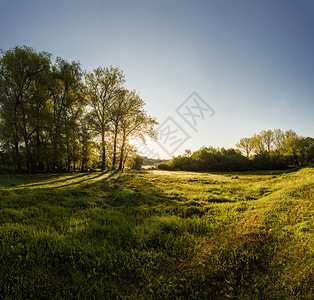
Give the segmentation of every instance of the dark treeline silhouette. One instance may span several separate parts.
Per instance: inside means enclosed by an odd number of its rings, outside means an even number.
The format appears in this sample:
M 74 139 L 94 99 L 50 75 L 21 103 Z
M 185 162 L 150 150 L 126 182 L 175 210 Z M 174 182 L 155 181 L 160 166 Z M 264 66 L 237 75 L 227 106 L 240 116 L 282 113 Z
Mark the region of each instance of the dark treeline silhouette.
M 238 171 L 261 170 L 267 170 L 284 169 L 293 166 L 295 167 L 314 162 L 314 139 L 309 137 L 304 137 L 297 135 L 292 129 L 284 132 L 279 129 L 275 129 L 274 131 L 270 130 L 261 132 L 250 138 L 242 138 L 236 145 L 238 149 L 229 149 L 208 147 L 204 147 L 192 153 L 187 149 L 184 155 L 174 157 L 166 163 L 161 163 L 157 165 L 157 169 L 170 170 L 197 171 Z
M 153 128 L 158 123 L 144 111 L 145 103 L 136 92 L 127 90 L 124 85 L 125 79 L 122 71 L 118 68 L 111 67 L 99 68 L 89 73 L 83 72 L 78 62 L 69 62 L 59 57 L 54 60 L 50 53 L 42 52 L 37 52 L 32 48 L 24 46 L 13 48 L 0 54 L 0 167 L 2 171 L 29 172 L 64 171 L 86 170 L 94 167 L 118 169 L 123 169 L 128 158 L 134 154 L 134 150 L 128 142 L 132 139 L 145 140 L 145 136 L 156 137 L 156 133 Z

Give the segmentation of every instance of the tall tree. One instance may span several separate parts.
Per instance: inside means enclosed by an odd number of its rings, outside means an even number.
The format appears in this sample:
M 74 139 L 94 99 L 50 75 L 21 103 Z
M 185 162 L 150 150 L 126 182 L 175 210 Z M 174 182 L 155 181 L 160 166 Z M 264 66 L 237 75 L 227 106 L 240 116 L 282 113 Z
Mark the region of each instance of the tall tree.
M 81 80 L 82 76 L 82 72 L 79 63 L 75 62 L 70 63 L 58 57 L 54 66 L 49 88 L 51 100 L 51 108 L 50 121 L 47 130 L 50 136 L 52 147 L 52 165 L 53 169 L 62 170 L 63 161 L 66 159 L 69 166 L 71 154 L 69 152 L 70 134 L 77 131 L 77 117 L 79 114 L 77 110 L 80 112 L 84 100 L 82 92 L 82 84 Z
M 236 145 L 238 148 L 244 152 L 247 158 L 248 158 L 254 149 L 254 143 L 252 138 L 241 138 L 239 142 Z
M 305 137 L 307 138 L 302 138 L 301 145 L 302 143 L 301 150 L 301 158 L 303 159 L 303 163 L 309 163 L 314 162 L 314 139 L 310 137 Z
M 16 171 L 26 170 L 31 171 L 75 170 L 79 166 L 82 171 L 94 162 L 95 154 L 101 154 L 101 170 L 106 168 L 106 156 L 111 157 L 113 169 L 118 163 L 121 170 L 129 152 L 135 151 L 129 144 L 129 140 L 136 138 L 144 141 L 147 135 L 152 137 L 156 135 L 153 127 L 157 122 L 144 111 L 145 102 L 134 92 L 130 92 L 124 88 L 124 75 L 117 67 L 99 68 L 90 73 L 86 74 L 84 84 L 82 80 L 82 73 L 79 63 L 75 62 L 70 63 L 61 58 L 52 61 L 52 55 L 44 52 L 39 53 L 28 47 L 16 47 L 5 52 L 1 52 L 0 61 L 0 157 L 4 167 L 10 169 L 10 159 Z
M 5 141 L 10 143 L 13 147 L 15 152 L 14 159 L 15 167 L 19 172 L 21 169 L 21 147 L 25 148 L 25 163 L 28 170 L 30 169 L 30 139 L 35 131 L 30 125 L 30 112 L 33 108 L 31 98 L 34 94 L 30 92 L 36 81 L 50 68 L 50 54 L 43 52 L 38 53 L 30 47 L 16 47 L 5 52 L 1 58 L 0 63 L 0 94 L 1 116 L 1 120 L 5 126 L 6 130 L 10 132 L 10 138 Z
M 121 124 L 120 135 L 120 157 L 118 170 L 122 170 L 124 168 L 124 164 L 126 155 L 126 148 L 130 139 L 137 139 L 145 142 L 147 136 L 153 138 L 157 138 L 157 133 L 154 129 L 154 126 L 158 124 L 156 120 L 147 114 L 147 113 L 144 109 L 145 103 L 135 91 L 132 91 L 127 93 L 124 101 L 122 117 L 120 124 Z
M 121 88 L 125 80 L 122 71 L 117 67 L 115 68 L 111 66 L 110 68 L 104 68 L 100 67 L 90 73 L 87 73 L 85 77 L 86 87 L 86 94 L 89 106 L 90 106 L 90 114 L 94 129 L 100 137 L 101 141 L 101 170 L 106 169 L 106 135 L 109 130 L 109 111 L 111 108 L 113 102 Z
M 259 134 L 254 134 L 252 138 L 252 142 L 254 146 L 254 150 L 255 154 L 260 154 L 265 153 L 266 149 L 265 150 L 265 145 L 263 141 L 262 136 Z
M 272 149 L 274 139 L 274 135 L 271 129 L 266 131 L 264 130 L 260 132 L 261 139 L 267 152 L 268 152 L 269 154 Z
M 127 90 L 125 89 L 119 89 L 121 90 L 117 90 L 114 101 L 113 101 L 108 113 L 112 135 L 113 148 L 112 163 L 112 169 L 115 169 L 116 165 L 117 155 L 117 149 L 118 137 L 121 124 L 121 122 L 125 116 L 126 112 L 127 113 L 125 109 L 126 101 Z
M 40 77 L 35 81 L 30 91 L 31 97 L 30 101 L 29 114 L 29 118 L 30 126 L 34 133 L 31 137 L 31 146 L 32 150 L 31 161 L 31 169 L 34 171 L 44 171 L 44 157 L 46 156 L 45 149 L 45 145 L 44 138 L 47 125 L 47 119 L 49 112 L 47 105 L 50 99 L 50 95 L 47 86 L 49 85 L 50 75 L 50 68 L 46 72 L 42 73 Z
M 91 121 L 88 114 L 83 114 L 83 115 L 79 117 L 79 122 L 80 126 L 79 126 L 80 148 L 80 160 L 81 164 L 80 169 L 82 171 L 86 171 L 92 164 L 95 159 L 95 154 L 96 144 L 93 139 L 95 135 L 94 134 L 93 129 L 91 125 Z
M 296 132 L 292 130 L 289 130 L 285 132 L 285 138 L 283 142 L 283 146 L 284 148 L 285 154 L 292 157 L 293 159 L 294 165 L 295 163 L 298 167 L 300 164 L 300 159 L 302 144 L 302 137 L 296 134 Z
M 275 147 L 275 151 L 279 156 L 282 153 L 285 136 L 284 132 L 280 129 L 274 129 L 273 136 L 273 142 Z

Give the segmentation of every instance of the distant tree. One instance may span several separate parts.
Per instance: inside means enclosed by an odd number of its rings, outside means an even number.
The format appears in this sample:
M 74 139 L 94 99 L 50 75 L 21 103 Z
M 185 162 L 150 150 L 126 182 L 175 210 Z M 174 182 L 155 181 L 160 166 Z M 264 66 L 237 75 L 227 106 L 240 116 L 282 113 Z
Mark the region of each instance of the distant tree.
M 184 153 L 184 156 L 189 157 L 191 157 L 192 153 L 190 149 L 186 149 Z
M 174 170 L 191 171 L 233 171 L 250 170 L 250 162 L 248 158 L 243 156 L 240 151 L 233 149 L 227 149 L 223 148 L 219 149 L 216 149 L 212 147 L 203 147 L 196 151 L 189 156 L 183 155 L 179 155 L 178 157 L 174 157 L 168 162 L 166 166 L 162 165 L 158 165 L 158 168 L 162 168 L 166 169 L 167 166 Z
M 217 159 L 219 154 L 219 150 L 212 147 L 202 147 L 202 148 L 194 152 L 191 157 L 197 162 L 197 167 L 195 168 L 199 171 L 213 171 L 218 170 L 219 166 L 218 168 L 219 163 Z
M 253 169 L 258 170 L 267 170 L 284 169 L 288 167 L 287 162 L 281 158 L 283 157 L 277 156 L 271 156 L 269 152 L 264 152 L 262 153 L 256 154 L 253 159 L 252 164 Z
M 166 170 L 169 171 L 173 170 L 172 166 L 169 165 L 169 163 L 164 162 L 160 162 L 162 163 L 158 163 L 156 166 L 156 169 L 162 170 Z
M 286 131 L 284 136 L 283 145 L 284 152 L 286 155 L 291 157 L 292 159 L 293 164 L 294 164 L 298 166 L 300 165 L 300 159 L 302 147 L 302 137 L 298 136 L 295 131 L 291 130 L 287 130 L 289 131 Z
M 171 169 L 185 171 L 197 171 L 199 167 L 197 164 L 196 160 L 194 159 L 190 156 L 182 155 L 177 156 L 179 157 L 173 157 L 169 162 L 165 164 L 163 163 L 158 165 L 159 170 L 160 169 L 169 170 Z
M 283 146 L 285 137 L 285 135 L 283 131 L 279 129 L 275 129 L 273 133 L 273 141 L 275 148 L 275 152 L 279 155 L 281 154 L 283 150 Z
M 240 150 L 244 152 L 247 158 L 249 158 L 250 155 L 254 149 L 254 146 L 255 148 L 254 142 L 252 138 L 241 138 L 239 142 L 236 145 Z
M 262 136 L 259 134 L 254 134 L 252 138 L 252 142 L 254 146 L 254 153 L 257 154 L 261 154 L 266 152 L 265 144 L 264 144 Z
M 264 146 L 265 149 L 269 154 L 272 149 L 274 139 L 274 135 L 271 129 L 266 131 L 264 130 L 260 132 L 261 140 Z
M 301 142 L 301 154 L 302 162 L 305 164 L 314 162 L 314 139 L 310 137 L 305 137 L 307 138 L 303 138 Z
M 136 155 L 132 157 L 130 163 L 130 168 L 133 169 L 137 170 L 141 170 L 143 163 L 144 159 L 143 157 L 139 155 Z

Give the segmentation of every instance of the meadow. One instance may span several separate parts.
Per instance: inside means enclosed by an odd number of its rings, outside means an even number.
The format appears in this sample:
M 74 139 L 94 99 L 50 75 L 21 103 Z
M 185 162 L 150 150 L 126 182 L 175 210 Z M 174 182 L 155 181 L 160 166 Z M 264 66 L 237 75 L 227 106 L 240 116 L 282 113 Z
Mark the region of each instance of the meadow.
M 314 241 L 313 229 L 314 167 L 306 167 L 296 171 L 249 172 L 235 173 L 203 173 L 147 170 L 139 171 L 28 175 L 0 175 L 0 299 L 259 299 L 313 299 Z

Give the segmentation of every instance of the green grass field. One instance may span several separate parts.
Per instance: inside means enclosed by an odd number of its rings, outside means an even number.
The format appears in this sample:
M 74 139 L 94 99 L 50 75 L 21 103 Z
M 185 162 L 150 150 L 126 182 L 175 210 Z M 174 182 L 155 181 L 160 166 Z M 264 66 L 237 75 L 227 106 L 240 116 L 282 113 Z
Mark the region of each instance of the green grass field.
M 85 173 L 54 175 L 0 175 L 0 299 L 213 299 L 314 299 L 313 283 L 314 257 L 313 220 L 314 168 L 307 167 L 295 172 L 217 173 L 170 172 L 162 171 Z

